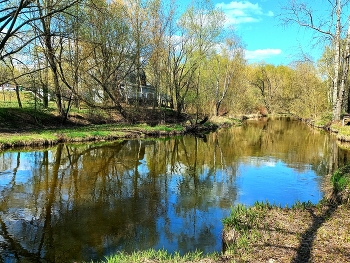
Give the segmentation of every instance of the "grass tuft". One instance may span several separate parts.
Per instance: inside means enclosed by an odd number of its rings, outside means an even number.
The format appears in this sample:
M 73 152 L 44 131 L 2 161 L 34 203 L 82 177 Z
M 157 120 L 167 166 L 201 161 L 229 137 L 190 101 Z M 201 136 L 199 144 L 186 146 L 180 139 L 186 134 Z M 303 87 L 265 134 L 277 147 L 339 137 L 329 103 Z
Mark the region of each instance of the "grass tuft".
M 119 252 L 112 256 L 107 257 L 105 262 L 110 263 L 130 263 L 149 262 L 166 263 L 175 262 L 179 263 L 190 262 L 197 262 L 206 256 L 200 251 L 196 251 L 187 253 L 185 255 L 181 255 L 177 252 L 172 254 L 163 249 L 160 250 L 150 249 L 148 250 L 140 251 L 136 251 L 130 254 L 125 252 Z M 213 258 L 217 257 L 217 254 L 212 254 L 211 257 Z
M 258 210 L 254 209 L 254 207 L 247 207 L 243 204 L 239 204 L 232 208 L 232 210 L 230 216 L 222 220 L 223 224 L 228 227 L 231 227 L 238 231 L 246 231 L 254 227 L 255 224 L 259 216 Z
M 350 164 L 339 169 L 334 173 L 333 174 L 331 178 L 331 181 L 335 190 L 335 191 L 340 192 L 346 189 L 350 189 Z

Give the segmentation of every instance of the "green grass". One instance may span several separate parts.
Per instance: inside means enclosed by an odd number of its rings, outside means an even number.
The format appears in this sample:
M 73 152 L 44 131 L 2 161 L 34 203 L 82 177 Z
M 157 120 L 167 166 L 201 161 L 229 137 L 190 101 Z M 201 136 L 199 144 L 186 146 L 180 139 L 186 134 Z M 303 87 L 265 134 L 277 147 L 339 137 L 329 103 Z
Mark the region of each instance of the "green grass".
M 58 137 L 55 135 L 51 133 L 41 133 L 37 132 L 39 133 L 13 135 L 9 136 L 0 134 L 0 145 L 6 145 L 8 149 L 10 147 L 21 146 L 29 146 L 42 145 L 53 144 L 57 142 L 58 142 Z
M 311 201 L 304 202 L 296 201 L 291 207 L 292 209 L 297 210 L 304 210 L 308 208 L 310 208 L 314 206 L 315 205 L 311 203 Z
M 347 165 L 339 169 L 335 172 L 333 174 L 331 178 L 331 181 L 336 192 L 340 192 L 347 189 L 350 189 L 350 164 Z
M 242 124 L 242 120 L 237 118 L 233 118 L 218 116 L 213 116 L 215 117 L 211 117 L 210 122 L 207 122 L 213 124 L 220 126 L 241 126 Z
M 18 107 L 18 103 L 16 95 L 16 92 L 12 91 L 0 91 L 0 107 L 3 108 L 13 108 Z M 42 102 L 39 100 L 35 101 L 34 94 L 28 91 L 21 91 L 20 94 L 19 92 L 21 101 L 23 107 L 29 107 L 34 108 L 36 104 L 38 109 L 42 106 Z
M 330 123 L 331 121 L 332 123 L 332 112 L 325 112 L 324 114 L 319 117 L 315 119 L 315 126 L 323 127 L 324 126 Z
M 95 140 L 107 140 L 120 138 L 143 137 L 142 134 L 161 134 L 158 132 L 170 133 L 182 133 L 184 129 L 179 125 L 165 125 L 157 126 L 139 125 L 113 124 L 106 124 L 102 125 L 93 125 L 68 128 L 61 128 L 42 130 L 32 130 L 15 134 L 0 134 L 0 148 L 7 148 L 16 146 L 43 145 L 54 144 L 58 142 L 78 142 Z M 13 124 L 8 122 L 9 116 L 5 109 L 0 109 L 0 122 L 5 123 L 8 127 L 17 128 L 18 124 L 16 123 Z M 45 116 L 44 114 L 40 113 L 36 121 L 41 122 Z M 5 122 L 2 118 L 2 112 L 5 117 Z
M 176 252 L 173 254 L 168 253 L 166 250 L 158 250 L 150 249 L 143 251 L 137 251 L 130 254 L 124 252 L 120 252 L 112 256 L 106 258 L 106 261 L 102 262 L 113 263 L 133 263 L 146 262 L 169 263 L 174 263 L 197 262 L 205 257 L 209 257 L 214 259 L 218 256 L 217 254 L 205 255 L 199 251 L 191 252 L 184 255 L 180 255 L 180 254 Z
M 167 132 L 176 131 L 180 132 L 184 130 L 183 126 L 179 125 L 180 124 L 170 125 L 162 125 L 150 126 L 146 124 L 139 124 L 141 125 L 126 126 L 123 128 L 138 128 L 142 130 L 149 131 L 163 131 Z
M 254 207 L 246 207 L 245 205 L 239 204 L 235 206 L 232 209 L 230 216 L 224 219 L 223 218 L 223 223 L 226 227 L 230 227 L 235 229 L 238 231 L 246 231 L 254 227 L 259 216 L 258 210 L 254 209 Z

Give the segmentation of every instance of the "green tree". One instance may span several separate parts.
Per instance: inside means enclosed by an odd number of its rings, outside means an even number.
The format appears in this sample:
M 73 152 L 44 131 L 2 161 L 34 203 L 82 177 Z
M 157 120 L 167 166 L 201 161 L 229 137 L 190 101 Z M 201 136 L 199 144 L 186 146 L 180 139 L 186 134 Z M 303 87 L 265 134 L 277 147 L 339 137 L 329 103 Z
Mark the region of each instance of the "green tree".
M 318 75 L 315 67 L 309 62 L 300 63 L 295 63 L 294 67 L 292 84 L 293 94 L 293 99 L 290 104 L 290 111 L 298 116 L 306 119 L 309 118 L 315 119 L 319 117 L 325 113 L 329 109 L 328 96 L 328 88 L 327 86 Z
M 168 44 L 168 58 L 169 64 L 168 73 L 170 77 L 174 100 L 176 109 L 179 115 L 187 107 L 188 112 L 192 107 L 192 112 L 196 113 L 197 118 L 199 114 L 200 96 L 202 92 L 201 81 L 201 74 L 203 65 L 203 61 L 210 53 L 217 43 L 222 32 L 224 17 L 222 12 L 214 8 L 209 1 L 198 1 L 191 4 L 178 21 L 177 26 L 170 38 Z
M 223 30 L 225 19 L 225 17 L 222 11 L 214 7 L 212 3 L 207 0 L 201 1 L 194 1 L 183 15 L 180 21 L 180 25 L 190 39 L 189 44 L 193 46 L 190 48 L 192 51 L 190 59 L 191 63 L 196 64 L 196 77 L 192 80 L 193 85 L 191 93 L 193 101 L 189 101 L 190 104 L 194 104 L 195 111 L 197 120 L 199 116 L 204 114 L 203 107 L 204 104 L 201 98 L 203 94 L 204 90 L 202 82 L 202 73 L 204 65 L 204 61 L 223 39 Z
M 218 116 L 221 108 L 227 100 L 226 109 L 232 108 L 228 106 L 235 100 L 236 93 L 235 90 L 239 89 L 242 84 L 245 62 L 243 48 L 239 38 L 235 36 L 227 38 L 224 44 L 222 44 L 218 52 L 216 52 L 207 60 L 205 65 L 206 71 L 204 78 L 208 79 L 201 84 L 205 87 L 203 95 L 206 95 L 206 98 L 202 100 L 203 105 L 213 105 L 214 111 L 214 115 Z M 202 108 L 205 110 L 206 106 Z
M 126 22 L 125 16 L 127 15 L 125 7 L 122 3 L 114 2 L 109 4 L 104 1 L 95 1 L 93 9 L 89 6 L 86 7 L 85 22 L 82 29 L 82 34 L 80 44 L 83 59 L 80 66 L 84 69 L 84 73 L 80 74 L 84 88 L 80 90 L 79 98 L 85 101 L 91 107 L 99 107 L 103 109 L 115 109 L 127 120 L 128 116 L 124 108 L 121 104 L 122 100 L 119 90 L 119 85 L 125 81 L 127 75 L 133 70 L 134 62 L 135 47 L 132 41 L 130 29 Z
M 283 22 L 287 24 L 295 24 L 312 30 L 323 37 L 322 44 L 329 45 L 333 51 L 333 64 L 332 71 L 330 76 L 332 85 L 332 95 L 331 97 L 333 120 L 339 120 L 343 109 L 344 98 L 348 77 L 350 53 L 350 26 L 347 12 L 346 12 L 349 2 L 347 1 L 341 4 L 341 0 L 334 1 L 324 1 L 328 5 L 327 9 L 330 14 L 318 17 L 312 7 L 304 2 L 292 1 L 285 7 L 284 6 Z

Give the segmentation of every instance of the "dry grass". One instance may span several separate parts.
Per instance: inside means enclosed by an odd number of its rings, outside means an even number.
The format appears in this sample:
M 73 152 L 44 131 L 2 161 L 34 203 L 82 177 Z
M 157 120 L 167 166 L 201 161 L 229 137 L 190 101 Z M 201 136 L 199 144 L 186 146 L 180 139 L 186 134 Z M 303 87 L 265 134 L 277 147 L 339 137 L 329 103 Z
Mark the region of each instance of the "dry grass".
M 325 206 L 321 208 L 316 207 L 301 209 L 287 209 L 275 208 L 268 210 L 260 224 L 257 228 L 251 231 L 250 238 L 246 246 L 227 252 L 233 262 L 333 262 L 350 262 L 350 211 L 349 206 Z
M 256 223 L 243 238 L 246 243 L 242 243 L 238 238 L 235 243 L 231 244 L 225 254 L 230 257 L 230 262 L 292 262 L 296 263 L 313 262 L 334 262 L 341 263 L 350 262 L 350 203 L 343 200 L 344 193 L 335 193 L 328 177 L 327 183 L 323 186 L 326 193 L 324 200 L 317 205 L 303 204 L 296 205 L 292 208 L 285 208 L 266 206 L 257 206 L 251 209 L 256 209 L 259 217 Z M 225 228 L 225 231 L 236 231 L 232 228 Z

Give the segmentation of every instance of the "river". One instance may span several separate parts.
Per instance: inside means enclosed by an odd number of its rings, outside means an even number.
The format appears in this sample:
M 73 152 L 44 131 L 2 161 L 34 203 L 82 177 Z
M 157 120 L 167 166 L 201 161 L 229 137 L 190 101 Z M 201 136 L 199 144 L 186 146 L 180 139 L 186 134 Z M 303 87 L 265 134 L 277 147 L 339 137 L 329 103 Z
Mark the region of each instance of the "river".
M 62 144 L 49 148 L 0 151 L 0 262 L 66 262 L 98 260 L 122 250 L 129 252 L 152 248 L 184 253 L 200 249 L 203 253 L 220 252 L 222 248 L 221 234 L 222 230 L 221 220 L 229 215 L 233 205 L 240 203 L 249 206 L 258 201 L 266 201 L 283 206 L 291 206 L 295 201 L 317 203 L 323 196 L 322 185 L 326 175 L 349 160 L 349 152 L 338 147 L 335 138 L 327 133 L 313 129 L 298 121 L 288 118 L 270 118 L 257 121 L 248 121 L 241 127 L 226 128 L 202 137 L 186 136 L 141 140 L 125 140 L 84 144 Z

